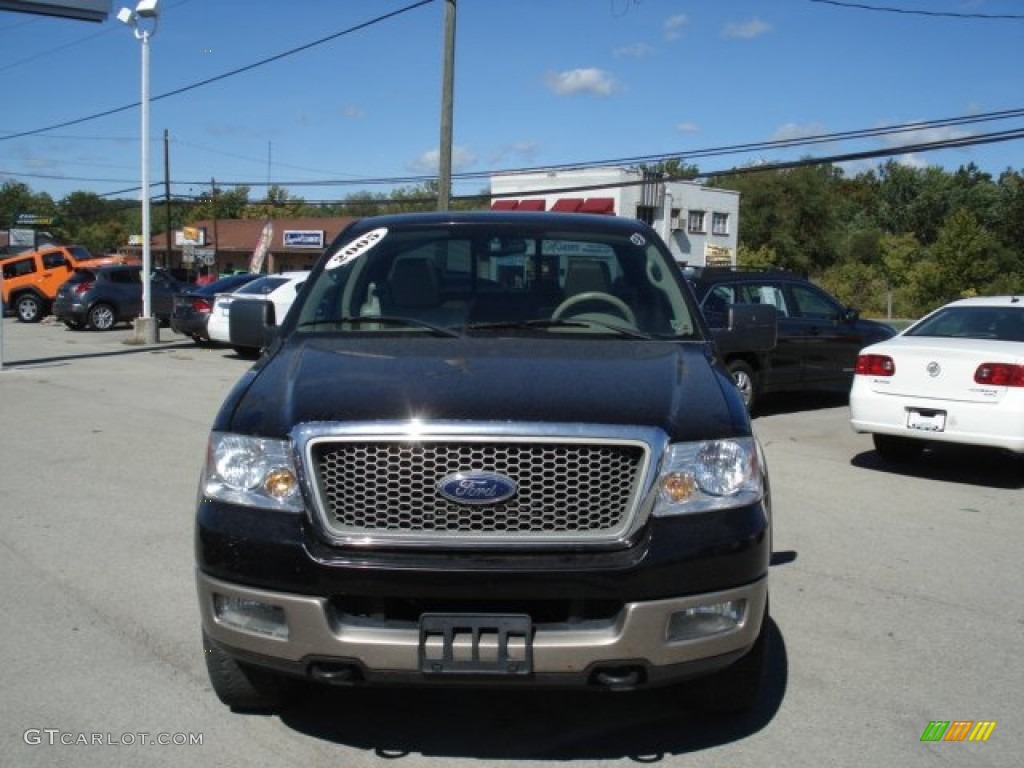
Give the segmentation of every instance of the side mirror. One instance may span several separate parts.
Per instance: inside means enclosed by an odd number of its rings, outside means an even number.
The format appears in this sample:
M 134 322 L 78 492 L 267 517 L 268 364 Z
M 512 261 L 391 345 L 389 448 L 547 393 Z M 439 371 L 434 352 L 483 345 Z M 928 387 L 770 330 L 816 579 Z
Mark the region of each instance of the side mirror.
M 231 302 L 229 320 L 229 333 L 232 345 L 263 349 L 269 346 L 277 335 L 276 314 L 273 302 L 265 300 L 239 299 Z

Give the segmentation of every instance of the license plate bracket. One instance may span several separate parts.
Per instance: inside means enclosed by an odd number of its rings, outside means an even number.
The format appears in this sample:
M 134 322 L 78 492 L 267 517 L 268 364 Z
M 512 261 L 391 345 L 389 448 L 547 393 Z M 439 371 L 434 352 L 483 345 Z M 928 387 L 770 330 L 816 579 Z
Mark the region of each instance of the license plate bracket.
M 944 431 L 946 419 L 946 411 L 942 410 L 926 409 L 908 409 L 907 414 L 907 428 L 913 430 L 929 432 L 940 432 Z
M 532 649 L 533 637 L 532 620 L 528 615 L 512 614 L 457 614 L 431 613 L 420 616 L 419 659 L 421 673 L 432 675 L 481 675 L 524 676 L 532 673 Z

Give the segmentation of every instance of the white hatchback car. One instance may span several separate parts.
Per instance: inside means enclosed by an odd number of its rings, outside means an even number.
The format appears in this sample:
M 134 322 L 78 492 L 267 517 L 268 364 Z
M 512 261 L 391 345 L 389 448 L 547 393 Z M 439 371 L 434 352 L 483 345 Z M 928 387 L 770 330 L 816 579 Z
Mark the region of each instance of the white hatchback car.
M 864 348 L 858 357 L 850 397 L 851 426 L 856 432 L 872 434 L 876 451 L 887 460 L 907 460 L 916 457 L 929 441 L 998 448 L 1024 455 L 1024 295 L 959 299 L 934 311 L 893 338 Z
M 217 294 L 207 324 L 207 332 L 211 341 L 232 345 L 230 333 L 230 308 L 233 302 L 240 300 L 262 299 L 273 302 L 276 317 L 283 318 L 292 304 L 301 285 L 309 275 L 309 271 L 296 271 L 262 276 L 244 285 L 232 293 Z M 251 356 L 255 350 L 236 346 L 235 351 L 241 356 Z

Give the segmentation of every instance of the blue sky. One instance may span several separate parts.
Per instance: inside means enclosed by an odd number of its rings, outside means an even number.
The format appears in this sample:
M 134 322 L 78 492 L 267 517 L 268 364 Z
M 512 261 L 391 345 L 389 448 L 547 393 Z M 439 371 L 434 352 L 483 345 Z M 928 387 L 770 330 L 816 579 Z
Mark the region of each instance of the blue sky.
M 811 0 L 457 0 L 453 166 L 456 174 L 692 153 L 723 147 L 1024 109 L 1024 3 L 1020 0 L 865 0 L 843 4 Z M 436 173 L 439 141 L 444 0 L 342 0 L 161 0 L 161 19 L 151 43 L 151 180 L 164 181 L 163 134 L 167 129 L 173 195 L 200 195 L 213 177 L 220 187 L 249 182 L 252 200 L 261 196 L 269 180 L 308 200 L 339 199 L 361 191 L 386 192 L 392 187 L 380 179 L 404 179 L 403 187 Z M 139 107 L 31 135 L 15 136 L 136 104 L 140 96 L 140 46 L 129 29 L 112 18 L 102 25 L 0 11 L 0 82 L 5 98 L 0 120 L 0 182 L 11 178 L 58 199 L 76 189 L 131 198 L 139 177 Z M 757 162 L 883 149 L 897 141 L 923 141 L 1024 128 L 1024 115 L 1019 117 L 791 148 L 766 148 L 690 160 L 707 173 Z M 1024 142 L 1012 141 L 901 156 L 903 162 L 954 169 L 971 161 L 994 175 L 1008 168 L 1024 171 Z M 486 179 L 457 180 L 455 194 L 481 191 Z M 329 37 L 333 38 L 263 65 L 249 66 Z M 883 161 L 871 159 L 846 166 L 853 173 Z M 920 12 L 875 11 L 855 5 Z

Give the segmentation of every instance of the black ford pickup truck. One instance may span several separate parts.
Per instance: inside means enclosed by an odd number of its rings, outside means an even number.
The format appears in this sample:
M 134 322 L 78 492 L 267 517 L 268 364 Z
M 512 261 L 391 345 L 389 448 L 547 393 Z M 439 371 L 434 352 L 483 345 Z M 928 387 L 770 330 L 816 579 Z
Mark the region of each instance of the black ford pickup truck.
M 721 363 L 691 291 L 656 232 L 637 220 L 585 214 L 477 212 L 383 216 L 356 221 L 326 250 L 285 318 L 274 318 L 272 304 L 245 302 L 243 325 L 268 334 L 266 352 L 232 389 L 214 421 L 196 506 L 196 573 L 205 655 L 213 688 L 223 702 L 238 710 L 275 708 L 284 702 L 296 678 L 337 685 L 469 685 L 630 690 L 667 684 L 691 685 L 702 705 L 717 711 L 743 710 L 756 702 L 765 662 L 772 521 L 766 465 L 741 395 Z

